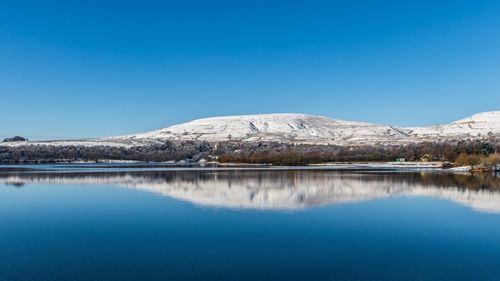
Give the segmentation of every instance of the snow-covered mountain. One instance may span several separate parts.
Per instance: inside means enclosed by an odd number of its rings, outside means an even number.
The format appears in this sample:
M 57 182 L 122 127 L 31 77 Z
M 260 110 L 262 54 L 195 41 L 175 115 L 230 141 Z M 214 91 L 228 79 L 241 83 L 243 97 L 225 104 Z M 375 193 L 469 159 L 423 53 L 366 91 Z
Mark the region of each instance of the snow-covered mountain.
M 126 136 L 111 139 L 124 141 L 125 140 L 137 142 L 152 140 L 196 140 L 212 142 L 232 141 L 270 141 L 317 144 L 354 145 L 407 143 L 432 140 L 440 140 L 460 138 L 475 138 L 491 134 L 500 136 L 500 111 L 495 111 L 476 114 L 470 117 L 444 125 L 405 128 L 394 126 L 360 122 L 331 119 L 326 117 L 300 114 L 269 114 L 204 118 L 146 133 Z
M 360 143 L 358 144 L 385 142 L 403 140 L 408 137 L 406 131 L 397 127 L 368 123 L 330 119 L 326 117 L 300 114 L 265 114 L 261 115 L 253 115 L 218 117 L 200 119 L 151 132 L 122 137 L 118 139 L 141 140 L 159 139 L 164 140 L 196 140 L 212 142 L 235 141 L 246 141 L 250 142 L 261 141 L 270 141 L 321 144 L 337 144 Z
M 446 125 L 441 125 L 426 127 L 421 127 L 409 128 L 407 129 L 410 136 L 419 139 L 424 139 L 428 138 L 435 139 L 446 139 L 453 138 L 474 137 L 487 136 L 490 134 L 496 135 L 500 134 L 500 111 L 493 111 L 491 112 L 478 113 L 474 115 L 451 123 Z
M 163 142 L 167 140 L 188 140 L 213 142 L 236 141 L 251 142 L 266 141 L 309 144 L 358 145 L 373 145 L 404 144 L 425 141 L 457 139 L 469 139 L 493 135 L 500 136 L 500 111 L 480 113 L 448 124 L 425 127 L 411 127 L 405 128 L 394 126 L 360 122 L 339 120 L 325 117 L 301 114 L 272 114 L 233 116 L 204 118 L 154 131 L 138 134 L 98 139 L 75 140 L 67 141 L 23 142 L 1 143 L 0 145 L 6 145 L 13 146 L 31 144 L 66 145 L 83 145 L 87 146 L 100 145 L 120 146 L 141 145 Z

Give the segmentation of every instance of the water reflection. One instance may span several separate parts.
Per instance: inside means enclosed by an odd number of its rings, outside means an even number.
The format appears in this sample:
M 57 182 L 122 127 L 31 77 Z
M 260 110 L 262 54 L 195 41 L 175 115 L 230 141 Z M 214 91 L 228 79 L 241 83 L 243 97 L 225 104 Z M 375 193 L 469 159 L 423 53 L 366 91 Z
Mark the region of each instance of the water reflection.
M 300 209 L 315 206 L 377 199 L 398 196 L 426 196 L 444 199 L 468 206 L 479 211 L 500 213 L 500 178 L 496 175 L 465 175 L 434 173 L 382 173 L 326 171 L 310 171 L 220 170 L 194 170 L 190 171 L 148 171 L 138 172 L 88 173 L 12 173 L 0 174 L 0 182 L 18 187 L 28 184 L 38 183 L 43 184 L 77 184 L 110 185 L 148 191 L 205 206 L 251 209 L 286 210 Z

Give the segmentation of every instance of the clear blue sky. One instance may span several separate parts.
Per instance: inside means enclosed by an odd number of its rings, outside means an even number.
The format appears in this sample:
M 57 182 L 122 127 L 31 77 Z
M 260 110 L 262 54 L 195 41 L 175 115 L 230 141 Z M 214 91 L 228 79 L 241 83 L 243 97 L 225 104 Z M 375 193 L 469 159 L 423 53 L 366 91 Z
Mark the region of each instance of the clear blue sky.
M 0 1 L 0 136 L 20 135 L 38 138 L 51 137 L 90 137 L 142 132 L 201 117 L 225 115 L 282 112 L 293 112 L 323 115 L 335 118 L 401 125 L 425 125 L 449 122 L 480 111 L 500 110 L 500 1 L 424 1 L 185 1 L 6 1 Z

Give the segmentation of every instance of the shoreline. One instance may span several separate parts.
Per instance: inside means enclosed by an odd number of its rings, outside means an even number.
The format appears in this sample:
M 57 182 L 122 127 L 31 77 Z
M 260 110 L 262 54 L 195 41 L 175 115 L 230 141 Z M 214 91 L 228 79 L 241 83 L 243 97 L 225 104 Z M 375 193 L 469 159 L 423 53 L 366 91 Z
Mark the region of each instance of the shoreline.
M 171 170 L 256 170 L 320 170 L 343 171 L 378 171 L 401 172 L 420 172 L 424 171 L 433 172 L 456 173 L 472 174 L 477 173 L 494 173 L 499 171 L 476 170 L 469 166 L 462 166 L 449 168 L 443 167 L 444 162 L 346 162 L 324 163 L 294 166 L 263 164 L 239 163 L 199 162 L 138 162 L 125 161 L 83 162 L 78 162 L 37 163 L 26 163 L 14 164 L 0 163 L 0 171 L 8 172 L 10 169 L 21 170 L 38 170 L 38 167 L 53 170 L 68 168 L 89 170 L 94 169 L 111 170 L 115 169 L 124 170 L 130 169 L 135 170 L 160 169 Z

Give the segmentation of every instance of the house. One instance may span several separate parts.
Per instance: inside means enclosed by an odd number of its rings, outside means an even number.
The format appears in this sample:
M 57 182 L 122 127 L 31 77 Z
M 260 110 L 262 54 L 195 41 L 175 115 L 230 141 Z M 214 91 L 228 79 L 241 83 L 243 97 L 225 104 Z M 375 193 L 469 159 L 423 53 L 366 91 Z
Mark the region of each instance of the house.
M 433 155 L 429 154 L 427 154 L 423 155 L 420 159 L 420 161 L 425 162 L 429 162 L 433 160 Z
M 407 160 L 404 158 L 397 158 L 396 157 L 395 162 L 404 162 Z

